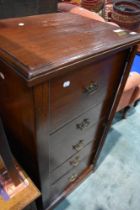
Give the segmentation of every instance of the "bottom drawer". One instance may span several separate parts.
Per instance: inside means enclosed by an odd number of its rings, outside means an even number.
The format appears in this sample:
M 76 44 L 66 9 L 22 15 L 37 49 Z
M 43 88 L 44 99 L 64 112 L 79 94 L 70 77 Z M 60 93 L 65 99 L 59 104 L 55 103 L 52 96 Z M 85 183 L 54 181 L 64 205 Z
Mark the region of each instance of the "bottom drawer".
M 82 151 L 78 152 L 74 155 L 62 165 L 55 170 L 50 174 L 51 183 L 54 183 L 60 179 L 60 178 L 73 169 L 77 168 L 80 164 L 82 164 L 81 166 L 85 168 L 87 167 L 89 160 L 90 155 L 91 157 L 92 149 L 92 143 L 89 143 L 87 146 L 82 149 Z
M 52 201 L 56 199 L 64 190 L 70 183 L 74 182 L 83 171 L 83 170 L 87 168 L 87 158 L 84 158 L 86 159 L 82 161 L 79 166 L 73 169 L 68 173 L 65 175 L 58 181 L 51 185 L 50 196 L 50 201 Z

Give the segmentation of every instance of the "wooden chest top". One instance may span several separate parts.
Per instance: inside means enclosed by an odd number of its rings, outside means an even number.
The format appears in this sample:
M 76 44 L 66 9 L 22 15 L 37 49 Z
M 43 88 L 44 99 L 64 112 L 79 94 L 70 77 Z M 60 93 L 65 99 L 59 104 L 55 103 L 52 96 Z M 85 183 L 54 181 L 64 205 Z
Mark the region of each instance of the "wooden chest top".
M 74 65 L 92 60 L 106 53 L 115 52 L 123 48 L 127 48 L 140 41 L 140 35 L 132 33 L 132 34 L 128 31 L 122 31 L 114 26 L 96 21 L 76 15 L 65 13 L 57 13 L 55 14 L 40 15 L 21 18 L 7 19 L 0 21 L 0 57 L 14 67 L 18 74 L 24 78 L 30 83 L 34 81 L 39 82 L 41 78 L 45 79 L 54 76 L 68 67 L 70 68 Z

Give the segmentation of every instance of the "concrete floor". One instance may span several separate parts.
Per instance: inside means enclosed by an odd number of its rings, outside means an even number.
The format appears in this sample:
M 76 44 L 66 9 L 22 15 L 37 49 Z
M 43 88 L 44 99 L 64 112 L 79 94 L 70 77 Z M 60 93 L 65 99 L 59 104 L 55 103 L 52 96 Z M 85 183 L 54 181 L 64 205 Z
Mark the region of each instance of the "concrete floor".
M 95 173 L 89 176 L 89 178 L 85 181 L 75 190 L 62 202 L 54 210 L 140 210 L 140 102 L 136 108 L 131 109 L 128 113 L 128 117 L 124 120 L 120 120 L 120 117 L 118 113 L 114 120 L 112 127 L 107 137 L 106 142 L 104 146 L 98 162 L 98 167 Z

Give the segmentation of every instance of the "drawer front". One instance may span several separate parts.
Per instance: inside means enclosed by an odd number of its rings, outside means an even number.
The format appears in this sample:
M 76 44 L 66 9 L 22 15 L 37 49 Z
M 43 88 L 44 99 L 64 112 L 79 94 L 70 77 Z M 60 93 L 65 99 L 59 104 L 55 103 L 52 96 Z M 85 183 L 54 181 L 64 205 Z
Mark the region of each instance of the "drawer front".
M 94 109 L 92 109 L 87 112 L 80 117 L 70 123 L 63 128 L 56 132 L 51 135 L 50 136 L 50 169 L 51 171 L 57 167 L 59 166 L 73 155 L 84 148 L 89 142 L 94 140 L 94 138 L 98 123 L 102 106 L 103 105 L 99 105 Z
M 51 191 L 50 195 L 51 201 L 57 198 L 64 190 L 69 184 L 74 182 L 83 171 L 85 168 L 87 160 L 84 161 L 76 168 L 72 170 L 64 176 L 58 181 L 55 183 L 51 185 Z
M 92 143 L 89 143 L 81 152 L 75 153 L 77 154 L 73 156 L 61 166 L 52 172 L 50 176 L 51 178 L 51 183 L 53 183 L 57 181 L 63 176 L 71 170 L 76 168 L 77 167 L 82 163 L 82 165 L 86 168 L 88 165 L 89 159 L 91 155 L 92 151 Z
M 68 73 L 60 77 L 52 79 L 50 82 L 50 107 L 51 111 L 50 128 L 52 131 L 61 126 L 66 122 L 73 119 L 76 116 L 84 112 L 90 108 L 101 102 L 105 97 L 107 93 L 109 80 L 111 73 L 112 68 L 111 61 L 106 59 L 106 61 L 98 62 L 85 67 L 85 68 Z

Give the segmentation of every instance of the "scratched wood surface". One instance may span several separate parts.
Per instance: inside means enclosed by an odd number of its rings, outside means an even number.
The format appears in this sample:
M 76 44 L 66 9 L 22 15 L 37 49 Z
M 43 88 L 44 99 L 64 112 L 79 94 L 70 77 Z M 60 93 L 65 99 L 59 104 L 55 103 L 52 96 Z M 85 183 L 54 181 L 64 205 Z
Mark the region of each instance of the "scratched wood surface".
M 45 79 L 49 77 L 59 73 L 63 71 L 67 66 L 74 65 L 74 63 L 85 62 L 87 58 L 98 57 L 106 52 L 106 54 L 115 52 L 121 48 L 129 47 L 133 42 L 133 44 L 137 43 L 140 38 L 138 34 L 130 35 L 128 31 L 122 33 L 114 32 L 115 28 L 117 31 L 118 27 L 103 23 L 76 15 L 67 13 L 57 14 L 38 15 L 29 17 L 1 20 L 0 21 L 0 55 L 1 59 L 8 61 L 11 65 L 15 67 L 20 75 L 29 81 L 40 81 L 41 78 Z

